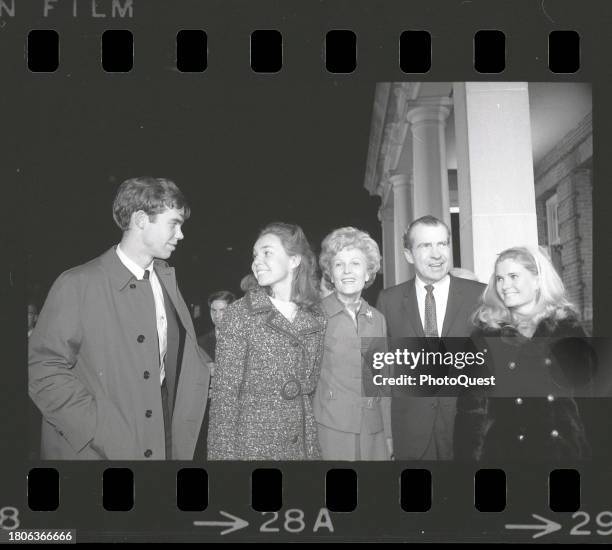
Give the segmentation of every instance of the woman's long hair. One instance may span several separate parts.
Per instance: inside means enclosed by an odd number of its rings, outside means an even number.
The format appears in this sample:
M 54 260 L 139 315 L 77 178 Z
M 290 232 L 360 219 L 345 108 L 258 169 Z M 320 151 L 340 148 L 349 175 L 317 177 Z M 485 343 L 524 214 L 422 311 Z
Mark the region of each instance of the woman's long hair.
M 316 265 L 316 258 L 304 233 L 300 226 L 281 222 L 270 223 L 260 231 L 258 239 L 267 234 L 276 235 L 280 240 L 286 253 L 291 256 L 300 256 L 301 260 L 299 265 L 294 269 L 291 290 L 291 300 L 301 307 L 310 307 L 319 301 L 319 293 L 317 288 Z
M 497 329 L 504 325 L 528 324 L 533 327 L 546 318 L 556 324 L 559 320 L 577 316 L 577 311 L 574 305 L 567 299 L 565 287 L 546 253 L 539 247 L 514 247 L 505 250 L 499 254 L 495 262 L 493 272 L 481 300 L 481 305 L 475 313 L 473 318 L 475 324 L 491 328 Z M 520 264 L 531 273 L 539 278 L 539 287 L 536 297 L 536 304 L 533 311 L 528 318 L 520 320 L 514 318 L 510 309 L 506 307 L 496 288 L 496 270 L 499 263 L 509 259 Z

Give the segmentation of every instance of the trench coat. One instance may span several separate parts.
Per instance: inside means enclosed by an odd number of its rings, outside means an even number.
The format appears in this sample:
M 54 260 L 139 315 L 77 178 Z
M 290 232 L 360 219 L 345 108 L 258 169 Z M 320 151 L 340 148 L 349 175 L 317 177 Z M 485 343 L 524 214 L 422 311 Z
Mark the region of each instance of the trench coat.
M 455 458 L 471 460 L 526 460 L 530 461 L 551 460 L 577 460 L 589 458 L 591 452 L 581 414 L 576 399 L 567 396 L 559 397 L 552 393 L 541 397 L 488 397 L 484 391 L 472 390 L 459 395 L 457 406 L 457 415 L 455 427 Z M 471 335 L 477 346 L 480 338 L 504 337 L 494 343 L 503 348 L 504 363 L 491 366 L 492 373 L 504 378 L 508 370 L 529 369 L 538 378 L 538 370 L 543 368 L 564 373 L 567 380 L 583 383 L 591 377 L 592 358 L 587 344 L 581 345 L 581 340 L 587 336 L 577 320 L 570 318 L 555 322 L 545 319 L 539 323 L 531 339 L 523 337 L 512 327 L 497 329 L 479 328 Z M 571 354 L 557 353 L 551 348 L 554 342 L 555 349 L 560 349 L 565 338 L 571 338 Z M 550 340 L 536 342 L 533 338 L 545 338 Z
M 131 272 L 121 263 L 114 247 L 98 258 L 63 273 L 53 284 L 29 342 L 29 394 L 43 414 L 41 453 L 43 459 L 70 460 L 112 460 L 165 459 L 165 436 L 159 376 L 159 353 L 154 302 L 136 298 L 141 288 Z M 172 459 L 192 460 L 206 404 L 209 371 L 197 342 L 189 312 L 177 286 L 174 270 L 164 261 L 155 260 L 154 268 L 174 307 L 186 333 L 178 380 L 171 381 L 175 389 L 172 423 Z
M 364 367 L 363 363 L 368 347 L 368 342 L 375 338 L 386 338 L 386 323 L 382 314 L 372 307 L 363 298 L 357 316 L 357 327 L 334 292 L 322 300 L 321 305 L 327 318 L 327 324 L 320 378 L 313 402 L 315 417 L 319 425 L 341 432 L 360 435 L 364 448 L 372 448 L 375 444 L 381 447 L 376 455 L 386 458 L 387 452 L 385 438 L 391 438 L 390 411 L 390 398 L 365 390 L 363 376 L 371 375 Z M 323 446 L 323 459 L 331 459 L 341 456 L 348 461 L 355 458 L 352 456 L 344 456 L 345 445 L 340 444 L 336 449 L 331 438 L 327 447 Z
M 208 460 L 307 460 L 321 458 L 311 400 L 319 377 L 325 326 L 325 318 L 318 306 L 307 308 L 300 307 L 293 322 L 289 322 L 274 306 L 263 288 L 257 287 L 229 306 L 222 319 L 216 350 L 216 367 L 212 385 L 208 442 Z

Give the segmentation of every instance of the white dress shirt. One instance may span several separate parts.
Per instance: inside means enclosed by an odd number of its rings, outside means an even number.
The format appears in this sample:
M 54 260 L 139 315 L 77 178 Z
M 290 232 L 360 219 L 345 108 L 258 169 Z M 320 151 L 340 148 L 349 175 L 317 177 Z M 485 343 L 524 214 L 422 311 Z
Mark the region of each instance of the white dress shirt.
M 167 321 L 162 288 L 158 278 L 153 267 L 153 262 L 145 269 L 149 272 L 149 279 L 153 293 L 155 305 L 157 330 L 159 347 L 160 373 L 160 386 L 163 382 L 165 377 L 165 358 L 167 350 Z M 145 270 L 129 258 L 121 249 L 119 244 L 116 249 L 117 254 L 120 260 L 123 264 L 138 280 L 142 280 L 144 277 Z
M 442 329 L 447 306 L 450 283 L 450 276 L 447 274 L 444 278 L 437 282 L 432 284 L 433 288 L 433 296 L 435 300 L 436 310 L 436 317 L 438 332 L 438 336 L 442 337 Z M 426 284 L 416 275 L 415 280 L 416 294 L 421 322 L 423 327 L 425 327 L 425 300 L 427 292 L 425 288 Z

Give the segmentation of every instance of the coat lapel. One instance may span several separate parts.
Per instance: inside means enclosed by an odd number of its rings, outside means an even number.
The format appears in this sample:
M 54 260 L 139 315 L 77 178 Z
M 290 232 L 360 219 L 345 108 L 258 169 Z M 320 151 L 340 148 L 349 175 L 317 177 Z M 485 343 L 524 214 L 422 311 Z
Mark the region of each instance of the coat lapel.
M 442 330 L 442 336 L 446 337 L 448 334 L 456 316 L 459 311 L 464 300 L 464 296 L 460 287 L 454 277 L 449 275 L 450 278 L 449 291 L 446 310 Z
M 164 262 L 155 261 L 155 271 L 159 279 L 171 301 L 176 311 L 183 326 L 192 339 L 196 339 L 192 321 L 183 299 L 179 299 L 177 291 L 177 286 L 174 268 L 170 267 Z
M 414 278 L 407 288 L 403 297 L 403 306 L 406 313 L 406 317 L 413 328 L 414 334 L 419 337 L 424 337 L 425 335 L 419 313 L 418 302 L 417 303 L 415 282 Z

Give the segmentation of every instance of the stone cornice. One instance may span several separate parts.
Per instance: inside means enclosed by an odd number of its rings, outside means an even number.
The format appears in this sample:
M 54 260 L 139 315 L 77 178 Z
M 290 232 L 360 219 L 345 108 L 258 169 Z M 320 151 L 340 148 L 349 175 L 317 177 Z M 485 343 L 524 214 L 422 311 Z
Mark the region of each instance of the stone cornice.
M 400 83 L 379 83 L 376 88 L 369 140 L 364 187 L 373 195 L 377 194 L 382 197 L 388 176 L 395 170 L 403 147 L 407 129 L 406 114 L 408 105 L 418 94 L 420 83 L 398 82 Z

